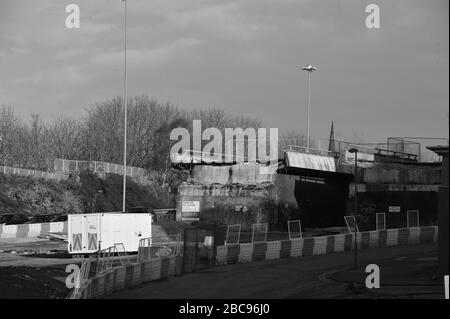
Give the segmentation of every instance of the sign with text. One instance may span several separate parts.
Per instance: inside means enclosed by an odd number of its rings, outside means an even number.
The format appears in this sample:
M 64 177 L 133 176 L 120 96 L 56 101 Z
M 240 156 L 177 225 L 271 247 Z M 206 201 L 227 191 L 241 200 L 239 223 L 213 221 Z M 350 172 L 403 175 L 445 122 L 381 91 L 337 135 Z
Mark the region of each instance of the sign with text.
M 185 213 L 192 213 L 196 212 L 196 213 L 200 212 L 200 201 L 182 201 L 182 212 Z
M 200 203 L 200 201 L 182 201 L 181 216 L 182 221 L 189 221 L 187 222 L 199 221 Z
M 374 154 L 370 154 L 366 153 L 358 152 L 357 157 L 357 161 L 360 162 L 374 162 L 375 160 Z M 346 151 L 345 154 L 345 159 L 346 161 L 354 164 L 355 156 L 354 154 L 349 152 L 350 151 Z
M 333 172 L 336 172 L 335 162 L 334 157 L 329 156 L 325 156 L 313 154 L 295 152 L 291 151 L 286 151 L 285 153 L 286 159 L 286 163 L 288 167 L 292 167 L 299 168 L 317 170 Z
M 397 213 L 401 212 L 401 207 L 399 206 L 389 206 L 389 210 L 387 210 L 391 213 Z

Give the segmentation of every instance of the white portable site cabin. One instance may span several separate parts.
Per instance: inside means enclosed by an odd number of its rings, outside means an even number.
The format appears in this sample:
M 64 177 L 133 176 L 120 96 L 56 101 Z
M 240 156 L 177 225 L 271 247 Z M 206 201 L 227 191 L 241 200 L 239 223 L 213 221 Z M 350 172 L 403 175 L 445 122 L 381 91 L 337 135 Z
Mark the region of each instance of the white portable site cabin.
M 94 213 L 90 214 L 72 214 L 68 215 L 68 252 L 72 254 L 80 254 L 93 253 L 106 248 L 122 243 L 127 252 L 134 252 L 138 251 L 139 243 L 140 239 L 151 237 L 152 223 L 152 215 L 149 213 Z

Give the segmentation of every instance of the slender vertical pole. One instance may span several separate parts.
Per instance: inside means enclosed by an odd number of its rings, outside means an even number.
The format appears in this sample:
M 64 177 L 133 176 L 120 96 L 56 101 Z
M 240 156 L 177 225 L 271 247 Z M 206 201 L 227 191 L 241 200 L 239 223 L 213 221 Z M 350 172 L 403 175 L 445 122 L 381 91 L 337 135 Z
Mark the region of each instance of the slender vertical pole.
M 123 99 L 124 107 L 124 143 L 123 166 L 123 204 L 122 211 L 125 212 L 126 210 L 126 179 L 127 173 L 126 175 L 127 168 L 126 170 L 127 164 L 127 0 L 124 0 L 125 4 L 124 25 L 125 34 L 124 35 L 124 101 Z
M 355 185 L 354 204 L 354 219 L 355 223 L 354 230 L 355 234 L 354 243 L 354 270 L 357 270 L 358 260 L 358 255 L 357 236 L 357 222 L 356 218 L 357 214 L 357 152 L 355 152 L 355 170 L 354 175 L 355 180 L 354 181 Z
M 310 81 L 311 71 L 308 71 L 308 85 L 307 104 L 307 150 L 309 150 L 310 142 L 310 133 L 309 129 L 310 119 Z

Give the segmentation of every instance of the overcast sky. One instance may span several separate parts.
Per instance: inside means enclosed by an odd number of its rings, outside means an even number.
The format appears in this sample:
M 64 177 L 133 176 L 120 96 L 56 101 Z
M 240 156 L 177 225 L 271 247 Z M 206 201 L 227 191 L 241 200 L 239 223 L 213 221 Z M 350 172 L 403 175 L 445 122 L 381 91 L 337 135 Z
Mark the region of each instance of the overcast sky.
M 398 0 L 394 1 L 306 0 L 128 0 L 128 81 L 129 95 L 145 94 L 164 102 L 168 101 L 189 109 L 201 107 L 220 107 L 235 114 L 254 115 L 261 119 L 266 127 L 277 127 L 282 131 L 289 129 L 305 130 L 307 74 L 299 68 L 306 64 L 316 65 L 320 70 L 312 74 L 311 103 L 311 130 L 314 137 L 327 137 L 332 119 L 337 133 L 351 137 L 354 132 L 369 141 L 383 141 L 388 136 L 448 136 L 449 70 L 449 0 Z M 123 2 L 119 0 L 0 0 L 0 104 L 11 106 L 21 115 L 37 112 L 48 118 L 58 115 L 79 116 L 87 105 L 123 94 Z M 371 3 L 379 4 L 381 11 L 381 29 L 367 29 L 365 7 Z M 67 29 L 65 7 L 71 3 L 79 4 L 81 12 L 81 29 Z

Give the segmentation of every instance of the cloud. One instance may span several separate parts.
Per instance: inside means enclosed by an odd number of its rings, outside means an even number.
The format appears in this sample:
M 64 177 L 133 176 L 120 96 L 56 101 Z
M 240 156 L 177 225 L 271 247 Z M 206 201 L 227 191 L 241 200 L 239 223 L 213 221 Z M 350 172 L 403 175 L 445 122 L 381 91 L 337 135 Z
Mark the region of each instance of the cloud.
M 141 67 L 145 66 L 150 67 L 161 67 L 175 57 L 181 54 L 186 50 L 196 47 L 202 43 L 199 39 L 191 38 L 181 38 L 171 43 L 166 44 L 153 48 L 131 49 L 127 49 L 127 60 L 130 66 L 137 66 Z M 123 63 L 124 59 L 124 52 L 123 51 L 103 52 L 99 52 L 92 56 L 91 63 L 97 65 L 115 65 Z
M 71 85 L 84 82 L 88 79 L 83 74 L 78 66 L 71 65 L 67 65 L 57 69 L 47 70 L 41 70 L 34 73 L 16 78 L 13 83 L 17 85 L 29 85 L 41 87 L 50 87 Z

